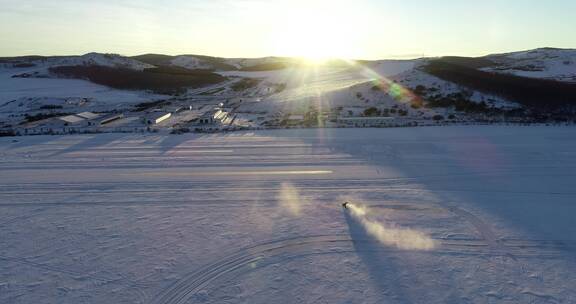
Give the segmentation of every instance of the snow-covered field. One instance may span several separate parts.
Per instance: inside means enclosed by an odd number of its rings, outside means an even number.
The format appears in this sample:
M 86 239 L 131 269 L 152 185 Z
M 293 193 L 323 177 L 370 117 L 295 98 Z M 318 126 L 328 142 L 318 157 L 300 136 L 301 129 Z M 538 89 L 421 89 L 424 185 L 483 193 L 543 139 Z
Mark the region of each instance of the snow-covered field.
M 93 99 L 98 103 L 103 105 L 110 104 L 114 105 L 127 104 L 131 104 L 164 98 L 165 96 L 138 91 L 119 90 L 92 83 L 86 80 L 70 79 L 40 78 L 11 78 L 15 75 L 31 71 L 31 69 L 6 69 L 0 68 L 0 111 L 15 111 L 19 110 L 17 106 L 20 101 L 26 103 L 26 99 L 33 99 L 42 98 L 46 99 L 81 98 L 88 98 Z M 13 100 L 17 101 L 14 105 L 6 104 Z
M 167 136 L 163 135 L 111 134 L 72 136 L 42 136 L 0 138 L 0 303 L 575 303 L 576 211 L 576 130 L 571 127 L 438 127 L 434 128 L 282 130 L 224 134 Z M 340 206 L 345 199 L 355 204 L 347 210 Z

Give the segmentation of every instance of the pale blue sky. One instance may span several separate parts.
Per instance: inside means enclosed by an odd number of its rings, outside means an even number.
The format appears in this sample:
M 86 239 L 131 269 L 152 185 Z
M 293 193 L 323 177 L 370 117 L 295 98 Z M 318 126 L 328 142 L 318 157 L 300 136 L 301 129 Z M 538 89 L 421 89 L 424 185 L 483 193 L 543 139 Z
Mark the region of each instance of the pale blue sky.
M 44 55 L 80 54 L 93 51 L 118 53 L 126 55 L 149 53 L 182 54 L 200 54 L 230 57 L 256 57 L 274 55 L 323 57 L 330 56 L 375 59 L 379 58 L 454 55 L 471 56 L 548 46 L 576 48 L 576 0 L 535 1 L 531 0 L 488 0 L 480 1 L 446 0 L 427 1 L 421 0 L 404 1 L 370 0 L 339 1 L 335 0 L 171 0 L 160 1 L 146 0 L 0 0 L 0 56 L 37 54 Z

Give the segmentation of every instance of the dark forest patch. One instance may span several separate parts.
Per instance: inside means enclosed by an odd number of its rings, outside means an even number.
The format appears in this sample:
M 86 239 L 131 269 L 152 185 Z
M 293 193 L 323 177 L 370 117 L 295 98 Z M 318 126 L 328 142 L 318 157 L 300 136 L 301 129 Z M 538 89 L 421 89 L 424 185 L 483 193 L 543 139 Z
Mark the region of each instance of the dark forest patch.
M 287 64 L 280 62 L 275 62 L 271 63 L 265 63 L 247 67 L 242 68 L 241 71 L 268 71 L 279 70 L 287 68 Z
M 424 67 L 424 71 L 439 78 L 464 86 L 470 89 L 479 91 L 488 94 L 499 96 L 532 108 L 552 110 L 576 106 L 576 84 L 566 83 L 550 80 L 537 79 L 517 76 L 513 75 L 481 71 L 464 65 L 454 63 L 454 61 L 443 58 L 431 61 L 428 65 Z
M 234 91 L 242 91 L 251 88 L 256 87 L 261 81 L 260 79 L 248 78 L 244 78 L 239 81 L 233 84 L 231 87 Z
M 196 88 L 221 82 L 227 79 L 219 74 L 206 71 L 197 71 L 174 67 L 166 67 L 147 69 L 143 71 L 138 71 L 120 68 L 114 68 L 99 66 L 61 66 L 59 67 L 53 67 L 48 70 L 59 77 L 84 79 L 96 83 L 118 89 L 143 90 L 150 90 L 157 93 L 170 94 L 178 93 L 187 88 Z

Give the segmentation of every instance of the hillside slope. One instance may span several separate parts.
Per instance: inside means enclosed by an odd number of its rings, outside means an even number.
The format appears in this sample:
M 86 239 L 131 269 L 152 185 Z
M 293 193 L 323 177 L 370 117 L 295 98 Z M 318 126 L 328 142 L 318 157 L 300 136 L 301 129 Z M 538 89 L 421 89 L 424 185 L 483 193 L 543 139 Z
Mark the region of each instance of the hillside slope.
M 484 70 L 498 73 L 502 73 L 525 77 L 562 81 L 565 82 L 576 82 L 576 49 L 566 49 L 543 48 L 534 50 L 492 55 L 484 57 L 496 64 L 494 66 L 485 68 Z

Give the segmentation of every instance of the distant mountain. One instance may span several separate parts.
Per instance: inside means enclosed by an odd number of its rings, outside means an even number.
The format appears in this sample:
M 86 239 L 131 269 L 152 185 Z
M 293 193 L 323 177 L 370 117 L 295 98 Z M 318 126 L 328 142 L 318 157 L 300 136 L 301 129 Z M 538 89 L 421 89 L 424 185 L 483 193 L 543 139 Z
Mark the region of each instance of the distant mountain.
M 220 71 L 235 70 L 237 68 L 225 62 L 225 59 L 221 58 L 197 55 L 181 55 L 175 56 L 156 54 L 146 54 L 132 57 L 130 58 L 156 66 L 174 66 L 181 67 L 192 70 L 209 70 Z
M 153 65 L 158 66 L 175 66 L 193 70 L 229 71 L 241 70 L 248 71 L 258 71 L 277 70 L 286 68 L 295 64 L 299 61 L 293 58 L 275 57 L 251 58 L 224 58 L 196 55 L 181 55 L 173 56 L 157 54 L 147 54 L 132 57 L 130 58 Z
M 412 60 L 361 60 L 353 62 L 342 60 L 329 61 L 320 68 L 311 69 L 304 64 L 302 59 L 283 57 L 243 58 L 225 58 L 197 55 L 176 55 L 150 54 L 128 57 L 115 54 L 90 53 L 80 56 L 32 56 L 0 58 L 0 65 L 14 77 L 29 78 L 78 78 L 120 89 L 150 90 L 166 93 L 177 92 L 182 93 L 191 88 L 200 89 L 204 86 L 216 86 L 203 93 L 224 96 L 248 96 L 269 101 L 300 101 L 304 105 L 320 93 L 342 106 L 349 104 L 372 105 L 397 99 L 399 93 L 404 99 L 408 96 L 427 106 L 482 111 L 493 108 L 510 109 L 521 107 L 560 110 L 576 108 L 576 49 L 541 48 L 533 50 L 476 57 L 454 57 L 424 58 Z
M 242 58 L 225 58 L 197 55 L 178 55 L 148 54 L 129 57 L 113 54 L 88 53 L 80 56 L 36 56 L 8 57 L 0 58 L 0 64 L 25 67 L 82 66 L 101 66 L 139 70 L 162 66 L 181 67 L 190 70 L 233 71 L 263 71 L 278 70 L 301 65 L 302 59 L 283 57 Z M 532 78 L 546 79 L 567 82 L 576 82 L 576 49 L 541 48 L 533 50 L 500 54 L 495 54 L 482 57 L 441 57 L 444 61 L 463 66 L 479 69 L 483 71 Z M 390 60 L 361 60 L 357 63 L 377 68 L 379 62 L 390 62 Z M 334 65 L 343 64 L 341 62 L 335 61 L 328 63 Z M 398 62 L 412 62 L 407 60 Z
M 153 65 L 127 57 L 115 54 L 88 53 L 80 56 L 52 56 L 48 57 L 40 56 L 32 56 L 16 57 L 0 58 L 0 64 L 11 65 L 14 67 L 31 68 L 48 68 L 58 66 L 101 66 L 115 68 L 123 68 L 142 71 L 141 70 L 154 67 Z

